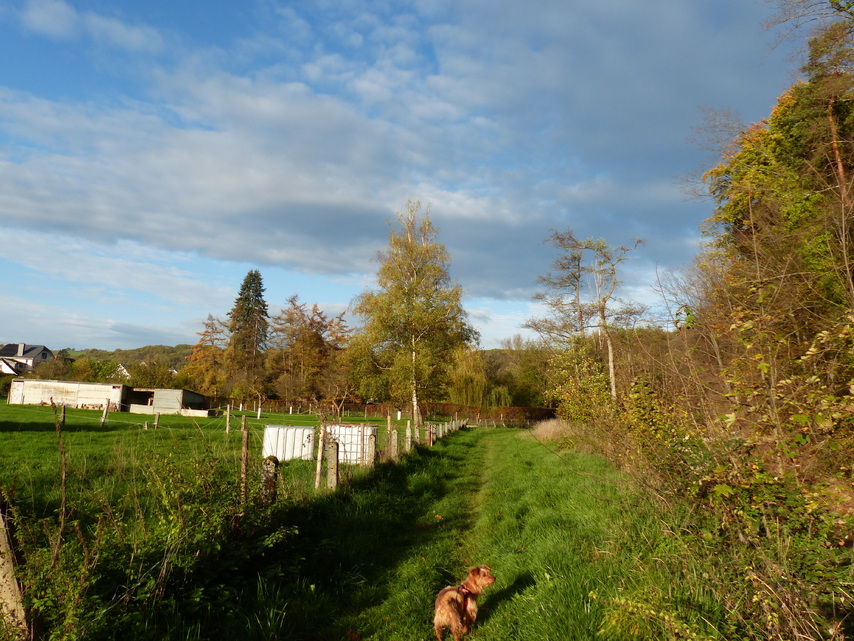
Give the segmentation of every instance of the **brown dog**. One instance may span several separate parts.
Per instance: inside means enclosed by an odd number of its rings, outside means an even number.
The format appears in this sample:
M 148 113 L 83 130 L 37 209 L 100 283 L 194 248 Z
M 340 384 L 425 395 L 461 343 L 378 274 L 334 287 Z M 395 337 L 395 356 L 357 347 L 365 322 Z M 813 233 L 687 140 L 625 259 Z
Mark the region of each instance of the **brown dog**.
M 470 570 L 464 582 L 458 587 L 450 586 L 441 590 L 437 597 L 435 604 L 434 626 L 437 640 L 442 641 L 444 628 L 449 628 L 455 641 L 460 641 L 460 636 L 468 633 L 477 616 L 477 605 L 476 600 L 486 587 L 492 585 L 495 581 L 489 566 L 481 565 Z

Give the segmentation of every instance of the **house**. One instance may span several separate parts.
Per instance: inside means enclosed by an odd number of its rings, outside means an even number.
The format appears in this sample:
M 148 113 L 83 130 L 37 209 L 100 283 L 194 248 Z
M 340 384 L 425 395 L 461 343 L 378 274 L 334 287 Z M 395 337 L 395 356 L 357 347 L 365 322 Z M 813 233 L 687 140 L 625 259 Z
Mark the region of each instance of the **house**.
M 33 370 L 36 365 L 52 360 L 54 357 L 53 353 L 43 345 L 30 345 L 23 343 L 12 343 L 0 347 L 0 374 L 6 374 L 19 375 L 27 371 Z

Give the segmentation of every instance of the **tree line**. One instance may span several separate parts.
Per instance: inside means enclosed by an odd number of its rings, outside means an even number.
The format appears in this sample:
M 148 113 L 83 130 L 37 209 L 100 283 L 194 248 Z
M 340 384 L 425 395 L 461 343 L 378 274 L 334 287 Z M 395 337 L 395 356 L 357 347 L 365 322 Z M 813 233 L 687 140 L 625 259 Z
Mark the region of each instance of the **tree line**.
M 462 305 L 462 289 L 449 275 L 450 258 L 430 218 L 430 210 L 411 200 L 391 225 L 387 248 L 377 253 L 378 270 L 375 289 L 366 289 L 352 302 L 351 309 L 360 326 L 350 328 L 343 312 L 332 317 L 315 303 L 309 304 L 293 294 L 278 313 L 270 314 L 261 272 L 249 270 L 225 320 L 209 315 L 197 343 L 191 347 L 183 373 L 192 388 L 214 397 L 263 400 L 271 397 L 288 402 L 324 404 L 337 414 L 347 402 L 384 402 L 409 410 L 416 424 L 423 422 L 421 407 L 427 401 L 445 401 L 478 408 L 515 405 L 543 405 L 545 388 L 544 365 L 548 353 L 537 345 L 520 339 L 507 340 L 503 350 L 479 351 L 478 335 Z
M 501 349 L 479 350 L 478 335 L 462 305 L 462 289 L 449 276 L 450 257 L 430 218 L 430 210 L 411 200 L 391 223 L 387 247 L 378 253 L 377 288 L 364 290 L 350 305 L 359 327 L 350 327 L 343 312 L 333 316 L 294 293 L 277 311 L 271 314 L 261 273 L 255 268 L 246 274 L 233 305 L 224 319 L 208 314 L 195 345 L 151 346 L 130 350 L 62 349 L 52 362 L 39 365 L 31 376 L 52 379 L 123 383 L 135 386 L 189 388 L 214 398 L 253 402 L 274 399 L 295 405 L 321 407 L 339 414 L 346 403 L 387 403 L 410 412 L 417 424 L 422 421 L 421 408 L 425 402 L 466 406 L 475 411 L 495 407 L 543 407 L 547 405 L 545 367 L 550 352 L 540 343 L 516 336 L 502 341 Z

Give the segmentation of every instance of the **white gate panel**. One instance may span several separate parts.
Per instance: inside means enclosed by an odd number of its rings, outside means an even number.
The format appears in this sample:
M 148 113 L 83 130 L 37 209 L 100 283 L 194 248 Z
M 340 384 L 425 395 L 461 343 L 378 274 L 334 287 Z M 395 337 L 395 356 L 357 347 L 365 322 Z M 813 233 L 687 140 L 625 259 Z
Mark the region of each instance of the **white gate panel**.
M 372 434 L 375 438 L 377 434 L 377 427 L 364 425 L 331 425 L 327 427 L 327 435 L 339 444 L 339 463 L 360 464 L 365 461 L 368 443 L 368 437 Z
M 263 457 L 274 456 L 281 462 L 297 459 L 302 460 L 312 460 L 313 456 L 315 429 L 310 427 L 284 426 L 268 425 L 264 429 L 263 446 Z

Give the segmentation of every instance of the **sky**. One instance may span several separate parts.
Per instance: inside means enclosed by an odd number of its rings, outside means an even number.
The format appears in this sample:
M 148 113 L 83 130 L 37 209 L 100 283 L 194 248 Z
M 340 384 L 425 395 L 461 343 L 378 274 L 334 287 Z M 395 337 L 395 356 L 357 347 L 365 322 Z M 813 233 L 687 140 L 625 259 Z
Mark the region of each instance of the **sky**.
M 412 199 L 426 207 L 451 258 L 450 276 L 462 287 L 464 305 L 485 349 L 521 333 L 524 321 L 541 313 L 531 299 L 557 253 L 545 240 L 553 228 L 618 246 L 645 239 L 622 267 L 622 296 L 656 306 L 658 275 L 689 265 L 701 242 L 700 226 L 714 204 L 686 193 L 685 179 L 713 166 L 717 159 L 693 140 L 707 110 L 730 111 L 749 123 L 766 117 L 780 94 L 796 79 L 797 61 L 765 25 L 775 8 L 762 0 L 298 0 L 0 0 L 0 215 L 0 342 L 42 344 L 52 348 L 126 349 L 157 344 L 195 343 L 208 314 L 225 319 L 249 270 L 260 270 L 271 314 L 294 295 L 333 314 L 345 311 L 358 293 L 375 286 L 376 256 L 386 245 L 394 217 Z

